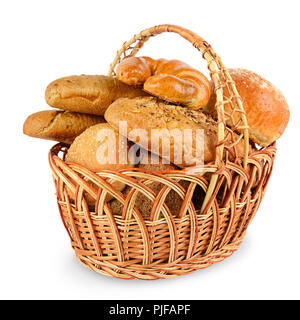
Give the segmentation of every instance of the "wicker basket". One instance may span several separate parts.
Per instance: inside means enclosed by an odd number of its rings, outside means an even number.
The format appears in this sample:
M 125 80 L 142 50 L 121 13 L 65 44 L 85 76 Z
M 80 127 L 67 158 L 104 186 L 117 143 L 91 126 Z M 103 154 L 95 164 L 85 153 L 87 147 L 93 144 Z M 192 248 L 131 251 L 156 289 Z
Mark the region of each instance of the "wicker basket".
M 161 25 L 147 29 L 136 35 L 130 40 L 124 43 L 110 67 L 109 75 L 114 74 L 114 68 L 122 58 L 135 55 L 149 38 L 164 32 L 175 32 L 190 42 L 200 51 L 207 62 L 217 99 L 216 107 L 218 118 L 218 140 L 215 161 L 202 167 L 202 175 L 191 175 L 182 170 L 156 173 L 135 168 L 118 171 L 105 170 L 94 173 L 80 165 L 64 163 L 64 159 L 68 146 L 61 144 L 54 145 L 49 154 L 49 160 L 57 193 L 58 205 L 62 220 L 71 240 L 71 244 L 79 261 L 85 266 L 99 273 L 123 279 L 134 279 L 153 280 L 163 278 L 169 278 L 187 274 L 207 267 L 226 258 L 239 248 L 248 226 L 255 214 L 264 195 L 272 170 L 276 149 L 275 144 L 250 153 L 246 116 L 234 83 L 224 65 L 208 43 L 196 34 L 186 29 L 172 25 Z M 237 141 L 232 141 L 230 147 L 224 148 L 224 141 L 233 137 L 232 131 L 238 128 L 241 133 L 238 140 L 244 138 L 245 148 L 243 159 L 228 157 L 229 153 L 234 154 Z M 154 203 L 149 219 L 145 219 L 135 204 L 139 192 Z M 171 189 L 183 200 L 177 217 L 172 215 L 165 201 Z M 123 205 L 123 215 L 114 215 L 105 199 L 108 192 Z M 127 196 L 116 190 L 106 181 L 110 178 L 123 182 L 131 188 Z M 196 187 L 206 193 L 199 211 L 195 209 L 192 199 Z M 241 119 L 230 128 L 226 127 L 226 122 L 237 111 Z M 86 200 L 86 196 L 92 197 L 95 202 L 94 211 L 90 210 Z M 150 188 L 151 184 L 160 182 L 163 187 L 156 193 Z M 232 106 L 232 114 L 224 113 L 225 102 Z M 223 89 L 225 85 L 231 96 L 223 97 Z M 187 188 L 182 188 L 182 180 L 189 184 Z

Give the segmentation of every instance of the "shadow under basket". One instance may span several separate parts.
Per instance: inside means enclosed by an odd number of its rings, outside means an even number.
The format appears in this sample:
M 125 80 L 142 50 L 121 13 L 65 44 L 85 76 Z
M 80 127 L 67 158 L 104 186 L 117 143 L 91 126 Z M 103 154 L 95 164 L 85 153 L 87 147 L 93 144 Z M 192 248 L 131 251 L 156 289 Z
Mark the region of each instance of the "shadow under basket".
M 68 146 L 60 143 L 54 146 L 49 152 L 49 161 L 55 184 L 58 205 L 62 220 L 71 240 L 71 244 L 77 257 L 82 264 L 98 273 L 124 279 L 132 279 L 153 280 L 184 275 L 209 266 L 226 258 L 239 248 L 248 226 L 255 214 L 264 195 L 272 170 L 276 150 L 275 143 L 268 147 L 257 150 L 249 144 L 247 120 L 238 92 L 227 70 L 209 44 L 193 32 L 177 26 L 169 25 L 160 25 L 143 31 L 124 43 L 110 67 L 109 75 L 114 75 L 114 67 L 125 57 L 134 56 L 150 37 L 165 32 L 175 32 L 190 42 L 200 51 L 207 62 L 217 98 L 216 108 L 218 117 L 218 141 L 216 141 L 216 154 L 214 162 L 201 166 L 201 174 L 191 174 L 190 171 L 178 170 L 163 172 L 152 172 L 144 169 L 134 168 L 117 171 L 107 170 L 93 172 L 82 166 L 74 163 L 68 165 L 64 160 Z M 242 138 L 244 142 L 244 158 L 240 159 L 235 156 L 235 146 Z M 116 191 L 110 183 L 113 179 L 127 185 L 123 192 Z M 225 139 L 233 139 L 233 129 L 239 133 L 237 141 L 232 141 L 229 147 L 225 147 Z M 240 114 L 240 121 L 232 124 L 233 112 Z M 149 212 L 142 212 L 143 205 L 146 201 L 151 204 Z M 224 112 L 224 104 L 232 105 L 232 113 Z M 223 98 L 223 89 L 225 85 L 231 96 Z M 109 193 L 114 199 L 107 203 L 106 198 Z M 176 197 L 176 212 L 171 207 Z M 231 129 L 226 125 L 231 119 Z M 114 203 L 120 211 L 115 212 Z

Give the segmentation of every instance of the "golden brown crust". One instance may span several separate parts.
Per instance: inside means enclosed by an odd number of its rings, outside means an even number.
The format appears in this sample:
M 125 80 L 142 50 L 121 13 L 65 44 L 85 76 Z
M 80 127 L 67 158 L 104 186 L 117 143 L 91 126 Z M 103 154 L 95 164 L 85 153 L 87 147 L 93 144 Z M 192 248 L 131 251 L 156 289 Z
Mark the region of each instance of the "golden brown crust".
M 65 110 L 99 115 L 103 115 L 110 104 L 117 99 L 121 97 L 134 97 L 147 95 L 143 90 L 125 84 L 113 77 L 109 77 L 102 75 L 81 75 L 79 76 L 70 76 L 58 79 L 50 83 L 46 89 L 45 96 L 46 102 L 52 107 Z
M 124 165 L 119 158 L 119 134 L 107 123 L 101 123 L 91 127 L 86 130 L 74 140 L 67 153 L 66 158 L 66 162 L 74 162 L 82 165 L 92 171 L 96 172 L 105 169 L 117 170 L 126 168 L 133 167 L 134 160 L 132 160 L 127 157 L 127 161 Z M 127 155 L 129 147 L 128 141 L 122 138 L 121 143 Z M 110 159 L 108 152 L 113 150 L 114 159 Z M 114 160 L 113 164 L 110 160 Z
M 125 83 L 132 85 L 142 85 L 145 91 L 161 99 L 178 104 L 182 104 L 190 108 L 198 110 L 206 106 L 210 98 L 211 92 L 211 85 L 208 79 L 199 71 L 193 68 L 187 64 L 179 60 L 169 60 L 161 59 L 155 60 L 148 57 L 129 57 L 120 62 L 116 69 L 116 74 L 118 78 Z
M 129 135 L 132 130 L 141 128 L 147 131 L 147 139 L 141 137 L 137 143 L 146 149 L 158 154 L 164 158 L 166 157 L 162 150 L 162 142 L 160 138 L 159 145 L 151 145 L 151 138 L 158 141 L 156 134 L 159 135 L 159 132 L 154 132 L 153 129 L 167 129 L 166 135 L 174 129 L 180 131 L 182 137 L 185 129 L 191 130 L 193 135 L 193 141 L 189 146 L 171 139 L 170 150 L 170 161 L 181 167 L 186 167 L 195 164 L 196 147 L 195 145 L 197 129 L 202 129 L 204 136 L 204 162 L 206 163 L 214 160 L 217 140 L 217 126 L 216 121 L 201 112 L 178 106 L 167 104 L 152 97 L 147 97 L 143 98 L 135 98 L 131 99 L 125 98 L 119 99 L 109 106 L 105 114 L 105 118 L 117 131 L 119 126 L 119 121 L 127 121 L 127 137 L 130 139 Z M 243 157 L 243 140 L 237 146 L 237 157 Z M 177 156 L 181 149 L 181 156 L 186 152 L 186 156 L 180 164 L 177 160 Z M 225 142 L 225 147 L 229 144 Z M 184 148 L 189 149 L 184 151 Z
M 66 163 L 76 163 L 81 165 L 94 172 L 107 169 L 110 170 L 117 170 L 125 168 L 130 168 L 134 167 L 134 161 L 129 158 L 126 164 L 121 163 L 119 160 L 119 136 L 108 123 L 101 123 L 91 127 L 86 130 L 74 140 L 68 151 L 65 159 Z M 110 179 L 107 181 L 115 188 L 120 191 L 124 189 L 125 185 L 121 182 Z M 108 156 L 108 149 L 115 151 L 115 163 L 110 163 Z M 129 146 L 127 139 L 122 139 L 122 145 L 125 149 L 126 154 L 127 154 Z M 88 204 L 91 205 L 95 203 L 94 199 L 87 195 Z M 115 144 L 108 137 L 111 131 L 113 131 Z M 106 201 L 110 201 L 112 197 L 109 193 L 106 198 Z M 104 149 L 99 153 L 101 146 Z M 106 158 L 99 158 L 103 155 Z
M 23 130 L 24 134 L 34 137 L 48 140 L 52 140 L 62 142 L 69 144 L 73 142 L 74 139 L 86 129 L 91 126 L 96 124 L 106 122 L 102 116 L 83 114 L 73 112 L 50 110 L 45 110 L 30 115 L 25 121 L 23 126 Z
M 288 105 L 282 93 L 271 83 L 259 75 L 251 71 L 244 69 L 228 69 L 229 72 L 235 84 L 240 96 L 246 113 L 249 129 L 249 136 L 254 142 L 262 146 L 268 146 L 282 135 L 288 123 L 290 114 Z M 215 110 L 216 96 L 213 94 L 209 103 L 205 110 L 206 111 L 215 116 Z M 225 104 L 224 107 L 225 112 L 229 113 L 233 112 L 229 104 Z M 239 120 L 239 115 L 237 111 L 233 115 L 233 119 L 235 123 Z M 225 97 L 230 96 L 225 86 L 223 93 Z M 228 125 L 232 125 L 232 121 L 229 120 Z

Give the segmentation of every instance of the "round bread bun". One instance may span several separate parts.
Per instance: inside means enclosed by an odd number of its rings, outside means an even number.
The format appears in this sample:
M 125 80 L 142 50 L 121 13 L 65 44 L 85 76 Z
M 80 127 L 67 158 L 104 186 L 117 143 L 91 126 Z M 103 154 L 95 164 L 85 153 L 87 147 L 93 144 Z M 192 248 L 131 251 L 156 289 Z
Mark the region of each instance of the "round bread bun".
M 95 172 L 106 169 L 113 170 L 118 170 L 131 167 L 134 167 L 134 159 L 132 159 L 128 156 L 129 144 L 126 138 L 120 137 L 119 136 L 118 132 L 114 131 L 110 125 L 106 123 L 102 123 L 93 126 L 84 131 L 81 135 L 78 136 L 71 145 L 68 151 L 65 159 L 66 163 L 74 163 L 79 164 L 92 171 Z M 110 178 L 106 181 L 119 191 L 121 191 L 125 188 L 125 184 Z M 121 138 L 121 145 L 123 149 L 122 151 L 127 157 L 127 162 L 125 163 L 120 162 L 119 155 L 120 150 L 119 147 L 119 138 Z M 95 199 L 93 199 L 87 195 L 88 204 L 95 204 Z M 110 201 L 112 197 L 109 193 L 106 198 L 106 201 Z M 98 186 L 92 185 L 96 188 Z
M 261 146 L 268 146 L 280 137 L 284 131 L 288 123 L 290 115 L 288 104 L 280 90 L 267 80 L 254 72 L 244 69 L 237 68 L 228 70 L 236 86 L 238 92 L 241 98 L 248 122 L 249 130 L 249 136 L 253 141 Z M 209 104 L 204 109 L 204 110 L 216 116 L 215 106 L 216 102 L 216 96 L 214 92 L 211 97 Z M 229 119 L 227 124 L 232 127 L 233 123 L 237 123 L 240 118 L 239 112 L 234 112 L 232 115 L 234 120 Z M 231 114 L 232 112 L 232 108 L 229 103 L 225 103 L 224 108 L 225 112 Z M 228 89 L 224 86 L 223 90 L 224 100 L 229 97 Z
M 119 136 L 118 132 L 113 129 L 108 123 L 100 123 L 89 128 L 77 137 L 71 145 L 66 156 L 66 162 L 74 162 L 82 165 L 92 171 L 97 171 L 105 169 L 118 170 L 130 167 L 134 164 L 134 159 L 131 159 L 128 155 L 129 145 L 127 139 Z M 127 161 L 125 164 L 120 161 L 119 156 L 120 149 L 119 148 L 119 138 L 126 153 Z

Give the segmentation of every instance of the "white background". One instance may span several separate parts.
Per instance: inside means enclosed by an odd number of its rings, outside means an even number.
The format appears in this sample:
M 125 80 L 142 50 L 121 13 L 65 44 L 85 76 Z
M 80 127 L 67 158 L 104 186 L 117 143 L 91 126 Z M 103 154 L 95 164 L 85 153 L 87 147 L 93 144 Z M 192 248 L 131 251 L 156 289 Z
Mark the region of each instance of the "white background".
M 2 1 L 0 7 L 0 62 L 1 118 L 0 235 L 0 298 L 5 299 L 300 299 L 300 262 L 299 155 L 300 110 L 299 101 L 299 18 L 298 1 L 253 1 L 141 1 L 36 1 Z M 59 217 L 47 155 L 52 142 L 30 138 L 22 134 L 22 125 L 28 114 L 48 108 L 44 99 L 44 91 L 49 82 L 60 77 L 75 74 L 106 74 L 116 52 L 124 42 L 143 29 L 155 25 L 164 23 L 177 24 L 193 30 L 210 42 L 227 67 L 243 67 L 256 71 L 275 84 L 282 90 L 290 105 L 291 117 L 287 130 L 278 143 L 278 152 L 273 174 L 268 187 L 268 191 L 240 249 L 228 259 L 207 269 L 174 279 L 154 281 L 120 280 L 99 275 L 83 267 L 75 258 L 67 235 Z M 140 53 L 154 57 L 179 58 L 204 71 L 205 66 L 200 53 L 177 35 L 167 34 L 150 40 Z

